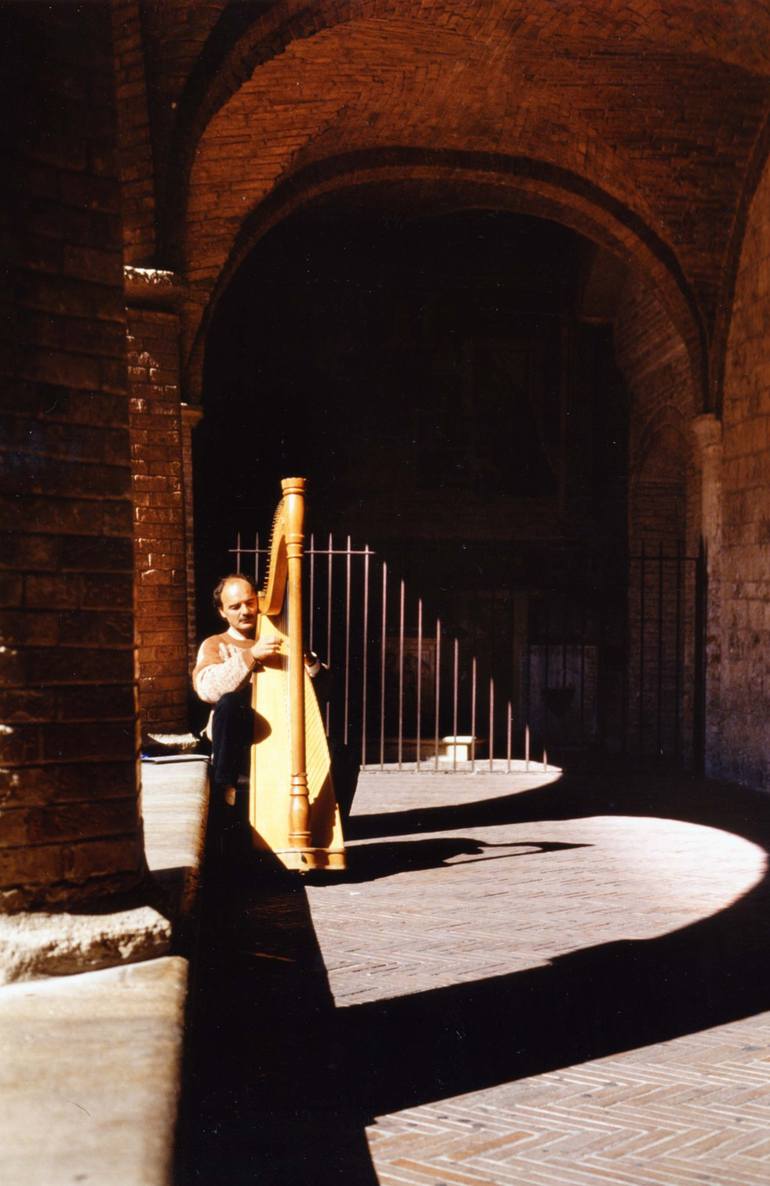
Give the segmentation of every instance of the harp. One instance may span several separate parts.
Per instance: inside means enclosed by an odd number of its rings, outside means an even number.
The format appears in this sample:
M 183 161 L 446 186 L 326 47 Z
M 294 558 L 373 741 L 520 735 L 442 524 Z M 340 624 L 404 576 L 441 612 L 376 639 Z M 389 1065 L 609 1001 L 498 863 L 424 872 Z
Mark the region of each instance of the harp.
M 259 637 L 281 637 L 281 657 L 254 676 L 252 702 L 255 715 L 255 734 L 250 757 L 249 819 L 255 848 L 272 852 L 285 867 L 292 870 L 344 869 L 345 861 L 344 843 L 333 783 L 329 751 L 321 714 L 312 682 L 305 670 L 302 625 L 302 570 L 305 478 L 285 478 L 281 483 L 283 494 L 274 517 L 267 576 L 259 595 Z

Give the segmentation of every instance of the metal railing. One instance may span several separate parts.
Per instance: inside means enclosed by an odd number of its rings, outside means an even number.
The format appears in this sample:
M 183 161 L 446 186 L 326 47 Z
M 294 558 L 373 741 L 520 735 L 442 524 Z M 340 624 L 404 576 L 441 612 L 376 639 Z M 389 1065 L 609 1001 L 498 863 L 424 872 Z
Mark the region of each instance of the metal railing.
M 496 678 L 479 655 L 469 654 L 437 614 L 429 615 L 423 597 L 408 598 L 405 579 L 392 576 L 388 564 L 369 547 L 355 548 L 348 535 L 340 547 L 330 532 L 322 546 L 312 534 L 305 549 L 306 570 L 304 615 L 310 649 L 319 652 L 334 674 L 332 692 L 325 707 L 327 731 L 347 747 L 357 747 L 362 767 L 428 770 L 526 770 L 548 764 L 547 753 L 535 753 L 528 723 L 515 721 L 512 698 L 499 691 Z M 248 573 L 259 585 L 269 549 L 262 546 L 258 532 L 248 544 L 240 532 L 232 549 L 236 570 Z
M 616 580 L 603 590 L 536 587 L 496 592 L 490 603 L 496 621 L 485 620 L 482 602 L 475 602 L 473 641 L 463 638 L 468 622 L 448 621 L 419 595 L 410 595 L 406 581 L 367 545 L 354 548 L 350 535 L 336 540 L 331 532 L 320 541 L 312 534 L 306 544 L 305 618 L 309 647 L 320 654 L 333 673 L 331 693 L 325 707 L 327 733 L 356 753 L 363 767 L 384 769 L 526 771 L 577 750 L 592 749 L 669 759 L 690 766 L 697 743 L 699 636 L 695 615 L 699 561 L 678 545 L 672 550 L 644 548 L 615 566 Z M 261 583 L 267 552 L 257 533 L 247 539 L 239 533 L 231 550 L 237 568 Z

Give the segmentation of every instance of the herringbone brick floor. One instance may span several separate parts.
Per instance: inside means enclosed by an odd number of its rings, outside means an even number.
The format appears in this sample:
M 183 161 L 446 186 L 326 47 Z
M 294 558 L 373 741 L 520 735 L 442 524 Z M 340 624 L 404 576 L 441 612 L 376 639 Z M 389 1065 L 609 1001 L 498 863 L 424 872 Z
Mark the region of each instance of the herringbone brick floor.
M 613 802 L 611 814 L 562 810 L 558 783 L 535 791 L 536 780 L 495 776 L 362 775 L 349 847 L 352 880 L 308 888 L 311 914 L 338 1009 L 415 997 L 447 1004 L 447 1028 L 476 1007 L 496 1012 L 479 1032 L 454 1039 L 448 1093 L 430 1085 L 430 1069 L 422 1068 L 416 1093 L 411 1087 L 412 1027 L 399 1034 L 386 1025 L 403 1068 L 405 1100 L 422 1093 L 424 1102 L 382 1113 L 366 1130 L 380 1186 L 429 1186 L 488 1183 L 545 1186 L 744 1184 L 770 1184 L 770 1011 L 701 1028 L 703 1017 L 687 1003 L 689 992 L 709 995 L 708 973 L 716 953 L 698 950 L 712 940 L 697 927 L 725 914 L 754 888 L 758 913 L 767 908 L 767 898 L 756 889 L 765 874 L 765 853 L 759 843 L 712 824 L 665 817 L 665 799 L 649 814 L 635 814 L 636 802 Z M 579 1054 L 604 1053 L 616 1033 L 616 1052 L 571 1063 L 568 1045 L 562 1067 L 548 1031 L 562 1022 L 547 1011 L 582 1007 L 540 981 L 546 1004 L 542 1011 L 515 993 L 515 977 L 532 978 L 532 970 L 557 966 L 568 953 L 593 952 L 594 974 L 616 979 L 618 1008 L 666 1009 L 668 980 L 670 1016 L 651 1020 L 663 1040 L 649 1042 L 650 1018 L 638 1018 L 638 1047 L 634 1046 L 634 1019 L 617 1028 L 587 996 L 583 1003 L 593 1031 L 582 1036 Z M 683 947 L 679 954 L 666 945 L 651 970 L 665 989 L 648 1002 L 643 991 L 621 1001 L 625 980 L 606 953 L 654 943 L 679 931 Z M 463 1047 L 496 1032 L 510 1050 L 507 1081 L 504 1066 L 485 1076 L 484 1049 L 469 1051 L 467 1077 L 462 1071 Z M 467 985 L 467 1000 L 458 1005 L 435 990 Z M 481 980 L 500 985 L 500 993 L 480 997 L 473 987 Z M 688 952 L 706 980 L 682 974 Z M 431 1037 L 440 1048 L 446 1034 L 434 1016 Z M 515 800 L 540 802 L 544 810 L 515 809 Z M 580 971 L 580 991 L 592 991 L 592 976 Z M 399 1087 L 389 1082 L 384 1096 L 398 1104 Z M 447 1052 L 438 1050 L 435 1071 L 440 1078 Z M 523 1008 L 508 1012 L 510 991 Z M 542 1039 L 543 1063 L 538 1066 L 538 1036 Z M 401 1009 L 404 1022 L 420 1020 Z
M 191 1063 L 186 1183 L 297 1186 L 661 1186 L 770 1186 L 770 897 L 765 880 L 770 821 L 766 798 L 734 788 L 626 774 L 579 777 L 384 773 L 362 774 L 348 833 L 349 871 L 307 881 L 238 863 L 210 872 Z

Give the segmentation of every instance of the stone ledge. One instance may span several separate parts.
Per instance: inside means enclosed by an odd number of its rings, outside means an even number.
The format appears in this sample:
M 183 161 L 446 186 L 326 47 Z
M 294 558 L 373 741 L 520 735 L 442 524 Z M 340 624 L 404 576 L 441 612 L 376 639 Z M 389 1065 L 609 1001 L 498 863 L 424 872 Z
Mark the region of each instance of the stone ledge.
M 193 948 L 194 918 L 208 804 L 208 762 L 142 763 L 145 848 L 152 879 L 152 901 L 162 909 L 146 904 L 108 912 L 16 917 L 17 929 L 8 928 L 0 937 L 8 946 L 6 953 L 21 975 L 38 977 L 0 987 L 0 1094 L 4 1102 L 0 1119 L 0 1180 L 19 1186 L 47 1186 L 60 1182 L 114 1183 L 118 1186 L 164 1186 L 172 1181 L 176 1125 L 181 1084 L 185 1009 Z M 37 952 L 35 968 L 21 971 L 32 950 Z M 173 938 L 174 947 L 187 955 L 163 955 Z M 89 969 L 120 959 L 120 966 Z M 21 925 L 29 929 L 28 944 L 18 930 Z
M 121 1186 L 162 1186 L 172 1180 L 174 1137 L 181 1077 L 184 1013 L 188 975 L 187 961 L 179 957 L 166 957 L 124 967 L 12 985 L 0 990 L 0 1093 L 4 1102 L 0 1118 L 0 1179 L 14 1186 L 44 1186 L 76 1182 Z
M 126 265 L 123 270 L 124 276 L 124 287 L 127 303 L 134 307 L 154 309 L 163 312 L 175 312 L 184 298 L 185 286 L 177 273 L 165 269 L 147 268 Z

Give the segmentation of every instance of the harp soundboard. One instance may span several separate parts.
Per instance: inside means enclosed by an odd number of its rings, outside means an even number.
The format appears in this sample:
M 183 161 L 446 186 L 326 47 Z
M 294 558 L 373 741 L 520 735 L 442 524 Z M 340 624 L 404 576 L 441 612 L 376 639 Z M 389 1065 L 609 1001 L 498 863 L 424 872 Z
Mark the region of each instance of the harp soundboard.
M 272 852 L 287 869 L 302 871 L 345 868 L 345 853 L 340 818 L 335 796 L 329 750 L 322 719 L 312 681 L 305 670 L 302 613 L 302 572 L 305 478 L 286 478 L 281 481 L 283 496 L 275 512 L 266 580 L 259 594 L 258 634 L 260 638 L 280 637 L 282 653 L 254 676 L 252 702 L 255 715 L 255 739 L 251 747 L 249 817 L 255 848 Z

